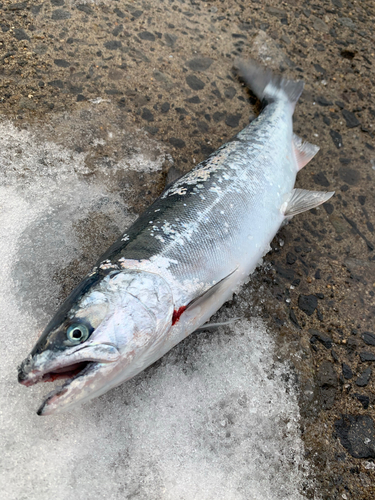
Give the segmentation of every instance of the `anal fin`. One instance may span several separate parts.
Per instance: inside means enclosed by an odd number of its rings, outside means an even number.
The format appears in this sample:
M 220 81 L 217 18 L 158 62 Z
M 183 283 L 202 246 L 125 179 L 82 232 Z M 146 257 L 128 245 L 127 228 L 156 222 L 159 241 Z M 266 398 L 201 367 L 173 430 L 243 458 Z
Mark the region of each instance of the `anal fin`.
M 320 150 L 319 146 L 314 145 L 302 140 L 300 137 L 293 133 L 293 139 L 292 141 L 293 149 L 297 162 L 298 170 L 301 170 L 316 154 Z
M 293 189 L 287 202 L 285 202 L 281 208 L 281 211 L 284 213 L 285 217 L 292 217 L 298 214 L 316 207 L 324 203 L 330 199 L 334 194 L 334 192 L 311 191 L 297 188 Z

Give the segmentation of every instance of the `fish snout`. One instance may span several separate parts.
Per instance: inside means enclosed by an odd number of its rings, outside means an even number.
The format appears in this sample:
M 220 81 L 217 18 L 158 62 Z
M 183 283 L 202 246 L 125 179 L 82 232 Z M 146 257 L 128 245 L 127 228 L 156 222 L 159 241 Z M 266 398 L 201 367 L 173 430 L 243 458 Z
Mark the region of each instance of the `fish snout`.
M 34 368 L 33 360 L 31 356 L 28 356 L 18 367 L 18 382 L 23 385 L 27 387 L 31 386 L 35 384 L 40 381 L 43 376 L 42 372 L 39 370 Z

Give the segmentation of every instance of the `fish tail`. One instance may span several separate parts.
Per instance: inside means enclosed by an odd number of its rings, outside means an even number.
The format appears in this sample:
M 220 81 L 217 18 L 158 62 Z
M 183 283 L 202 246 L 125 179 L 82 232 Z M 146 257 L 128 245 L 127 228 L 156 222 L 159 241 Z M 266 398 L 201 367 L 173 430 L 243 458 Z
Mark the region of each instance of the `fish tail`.
M 277 100 L 283 100 L 287 99 L 294 108 L 303 90 L 304 85 L 304 81 L 295 81 L 282 78 L 281 75 L 274 74 L 270 69 L 262 66 L 253 60 L 236 60 L 235 65 L 239 74 L 248 86 L 260 100 L 264 100 L 270 102 Z

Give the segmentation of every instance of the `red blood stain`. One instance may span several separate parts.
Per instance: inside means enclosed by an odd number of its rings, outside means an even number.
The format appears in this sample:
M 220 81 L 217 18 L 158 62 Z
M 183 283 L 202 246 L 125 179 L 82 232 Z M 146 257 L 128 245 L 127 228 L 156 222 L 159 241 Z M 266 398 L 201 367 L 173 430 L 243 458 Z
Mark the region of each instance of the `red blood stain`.
M 185 311 L 187 306 L 181 306 L 178 310 L 174 310 L 172 317 L 172 326 L 176 324 L 179 321 L 180 317 L 184 311 Z

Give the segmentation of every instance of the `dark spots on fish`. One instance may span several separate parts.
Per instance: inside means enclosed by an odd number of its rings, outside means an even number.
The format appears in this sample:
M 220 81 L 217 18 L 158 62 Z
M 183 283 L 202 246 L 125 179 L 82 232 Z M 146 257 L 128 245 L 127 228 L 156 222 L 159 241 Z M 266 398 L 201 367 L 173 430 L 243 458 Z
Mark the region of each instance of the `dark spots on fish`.
M 174 310 L 172 317 L 172 326 L 176 324 L 179 320 L 183 312 L 186 310 L 187 306 L 181 306 L 178 310 Z
M 317 43 L 319 44 L 314 44 L 314 46 L 318 52 L 324 52 L 326 50 L 324 45 L 322 44 Z
M 112 32 L 113 37 L 114 36 L 118 36 L 123 30 L 123 26 L 122 24 L 117 26 L 116 27 Z

